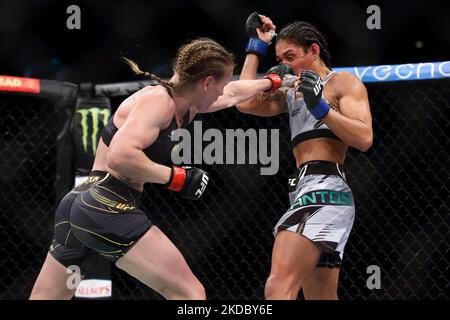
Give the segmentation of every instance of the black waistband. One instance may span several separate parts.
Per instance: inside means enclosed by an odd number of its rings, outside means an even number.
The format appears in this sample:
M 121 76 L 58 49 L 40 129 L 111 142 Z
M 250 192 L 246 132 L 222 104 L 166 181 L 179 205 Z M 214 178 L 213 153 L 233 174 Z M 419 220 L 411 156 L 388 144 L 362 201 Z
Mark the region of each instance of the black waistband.
M 300 175 L 304 175 L 304 176 L 313 174 L 332 175 L 336 175 L 340 176 L 345 180 L 345 166 L 341 164 L 320 160 L 315 160 L 313 161 L 309 161 L 304 163 L 297 169 Z
M 89 173 L 89 177 L 93 177 L 94 176 L 102 178 L 106 176 L 109 173 L 104 171 L 98 170 L 94 170 Z
M 112 191 L 129 202 L 138 205 L 140 205 L 142 193 L 137 190 L 133 188 L 116 178 L 109 173 L 106 178 L 97 185 L 102 186 Z
M 84 191 L 88 189 L 93 185 L 99 182 L 107 176 L 108 174 L 107 172 L 98 170 L 95 170 L 90 172 L 89 176 L 81 183 L 75 186 L 75 187 L 72 191 L 76 192 L 80 192 Z

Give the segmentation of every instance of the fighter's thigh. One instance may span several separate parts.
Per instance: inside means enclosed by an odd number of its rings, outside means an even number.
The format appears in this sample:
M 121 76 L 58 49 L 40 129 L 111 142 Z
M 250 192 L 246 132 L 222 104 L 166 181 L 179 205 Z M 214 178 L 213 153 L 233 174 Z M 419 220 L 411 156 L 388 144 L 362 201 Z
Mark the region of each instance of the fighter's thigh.
M 313 271 L 307 279 L 303 286 L 303 292 L 305 299 L 312 300 L 334 299 L 338 299 L 337 294 L 338 282 L 339 278 L 340 268 L 325 268 L 318 267 Z
M 70 285 L 73 282 L 68 283 L 69 277 L 71 277 L 73 273 L 69 271 L 66 267 L 55 259 L 52 254 L 48 253 L 45 261 L 34 285 L 30 298 L 32 300 L 38 299 L 40 300 L 45 299 L 56 300 L 71 299 L 75 292 L 76 288 Z M 79 274 L 80 281 L 83 277 Z
M 116 265 L 131 275 L 166 297 L 169 290 L 171 293 L 178 292 L 182 295 L 184 291 L 189 291 L 194 286 L 201 286 L 201 285 L 190 269 L 181 253 L 160 229 L 153 225 L 142 237 L 124 256 L 117 260 Z
M 280 277 L 286 278 L 290 278 L 292 282 L 299 283 L 303 282 L 315 268 L 319 259 L 321 253 L 321 249 L 309 239 L 296 233 L 289 231 L 280 231 L 277 235 L 275 241 L 272 254 L 272 261 L 271 274 L 275 274 Z

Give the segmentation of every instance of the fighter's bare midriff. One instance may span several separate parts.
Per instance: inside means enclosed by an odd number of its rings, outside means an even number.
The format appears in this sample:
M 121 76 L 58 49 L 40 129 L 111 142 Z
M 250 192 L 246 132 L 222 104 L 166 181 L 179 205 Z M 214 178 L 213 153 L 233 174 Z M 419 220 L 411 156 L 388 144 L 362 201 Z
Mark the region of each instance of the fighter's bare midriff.
M 348 148 L 348 146 L 342 142 L 336 139 L 328 138 L 317 138 L 315 139 L 307 140 L 302 142 L 295 147 L 294 146 L 293 152 L 296 162 L 297 167 L 306 162 L 316 160 L 320 160 L 343 164 L 345 159 L 345 155 Z

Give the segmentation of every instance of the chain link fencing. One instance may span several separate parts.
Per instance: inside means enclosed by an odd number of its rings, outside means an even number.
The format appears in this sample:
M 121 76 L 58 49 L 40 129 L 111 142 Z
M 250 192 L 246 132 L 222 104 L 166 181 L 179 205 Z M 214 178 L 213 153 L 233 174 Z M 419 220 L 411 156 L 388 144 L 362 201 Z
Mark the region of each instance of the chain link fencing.
M 0 171 L 0 255 L 1 259 L 0 268 L 0 299 L 26 298 L 39 271 L 49 245 L 55 208 L 56 152 L 56 142 L 57 134 L 55 125 L 56 115 L 53 105 L 44 99 L 37 97 L 26 97 L 10 94 L 0 94 L 0 111 L 1 115 L 0 124 L 0 146 L 1 150 Z
M 348 182 L 353 191 L 356 205 L 356 219 L 345 251 L 338 292 L 341 299 L 448 299 L 448 291 L 449 185 L 448 181 L 449 151 L 448 135 L 450 90 L 448 79 L 438 80 L 367 84 L 373 118 L 374 144 L 365 154 L 350 148 L 346 161 Z M 296 169 L 290 146 L 287 114 L 267 119 L 241 114 L 235 108 L 200 116 L 204 131 L 209 128 L 226 129 L 279 129 L 279 170 L 276 175 L 264 176 L 260 174 L 261 165 L 199 165 L 211 174 L 211 183 L 200 201 L 188 201 L 159 186 L 146 185 L 143 206 L 150 218 L 180 249 L 194 273 L 204 285 L 209 299 L 263 299 L 265 282 L 270 270 L 270 261 L 273 242 L 272 228 L 288 207 L 287 179 Z M 1 158 L 0 233 L 2 262 L 0 268 L 0 299 L 27 299 L 44 259 L 52 236 L 53 218 L 55 207 L 56 134 L 53 109 L 45 100 L 0 93 L 2 154 Z M 112 268 L 113 299 L 162 299 L 159 295 L 117 268 Z M 380 268 L 381 289 L 368 289 L 367 282 L 371 275 L 367 268 L 374 265 Z M 113 98 L 112 108 L 116 108 L 122 98 Z

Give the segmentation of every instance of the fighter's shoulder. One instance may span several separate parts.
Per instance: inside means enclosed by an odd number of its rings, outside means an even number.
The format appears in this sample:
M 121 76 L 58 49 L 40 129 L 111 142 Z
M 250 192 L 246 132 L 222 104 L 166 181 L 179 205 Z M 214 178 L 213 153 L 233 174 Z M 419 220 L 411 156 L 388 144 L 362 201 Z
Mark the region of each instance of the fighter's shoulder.
M 164 87 L 159 85 L 157 86 L 148 86 L 142 89 L 141 94 L 136 98 L 137 105 L 135 109 L 137 115 L 145 118 L 147 114 L 150 117 L 158 116 L 162 123 L 165 123 L 173 117 L 175 110 L 175 104 L 173 100 Z
M 173 101 L 166 88 L 161 85 L 154 85 L 150 86 L 147 86 L 141 89 L 141 93 L 138 98 L 139 98 L 144 101 L 149 102 L 149 100 L 156 100 L 162 102 L 168 102 L 166 103 L 173 102 Z
M 365 87 L 361 80 L 357 76 L 350 72 L 344 71 L 336 72 L 330 80 L 330 85 L 332 85 L 336 91 L 338 93 L 342 94 L 348 92 L 360 91 L 361 90 L 365 91 Z
M 336 71 L 331 79 L 332 80 L 342 82 L 358 83 L 362 83 L 360 79 L 354 74 L 350 72 L 346 71 Z

